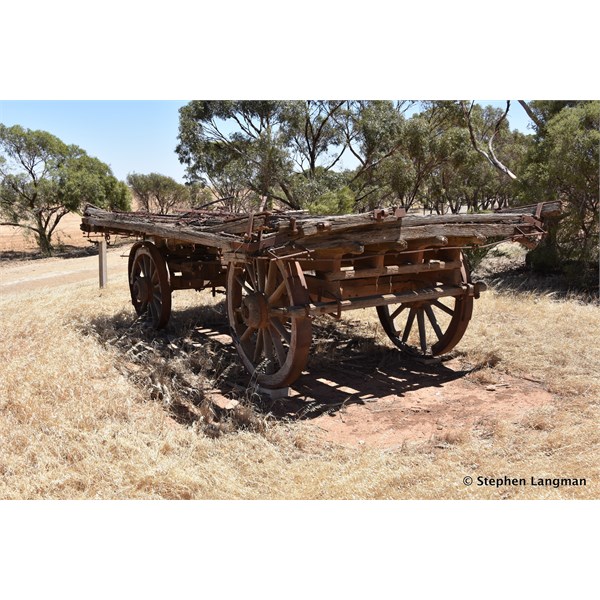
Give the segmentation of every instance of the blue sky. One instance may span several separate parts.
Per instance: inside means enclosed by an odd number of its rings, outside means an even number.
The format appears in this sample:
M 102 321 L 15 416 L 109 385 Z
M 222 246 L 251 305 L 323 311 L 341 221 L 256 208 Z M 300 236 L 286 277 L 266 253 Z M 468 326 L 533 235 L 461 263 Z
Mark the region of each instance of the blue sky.
M 178 111 L 187 101 L 134 100 L 124 101 L 0 101 L 0 122 L 8 126 L 17 124 L 30 129 L 40 129 L 50 132 L 66 143 L 79 145 L 89 154 L 110 165 L 114 174 L 122 180 L 131 172 L 145 173 L 158 172 L 183 182 L 185 170 L 179 162 L 175 152 L 178 130 Z M 519 104 L 513 100 L 509 116 L 510 127 L 531 134 L 527 127 L 529 119 Z M 480 104 L 490 104 L 504 108 L 505 101 L 479 101 Z
M 183 180 L 184 170 L 175 153 L 178 129 L 178 110 L 186 101 L 0 101 L 0 122 L 8 126 L 17 124 L 30 129 L 42 129 L 55 135 L 66 143 L 79 145 L 89 154 L 110 165 L 114 174 L 122 180 L 131 172 L 149 173 L 156 172 L 168 175 L 179 181 Z

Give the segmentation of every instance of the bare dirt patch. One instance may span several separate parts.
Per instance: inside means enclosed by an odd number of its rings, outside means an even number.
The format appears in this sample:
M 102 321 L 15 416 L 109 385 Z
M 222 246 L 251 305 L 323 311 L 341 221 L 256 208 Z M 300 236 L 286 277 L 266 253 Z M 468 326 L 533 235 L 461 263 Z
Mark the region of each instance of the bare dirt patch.
M 405 443 L 431 441 L 441 447 L 462 441 L 466 431 L 487 429 L 502 419 L 516 422 L 530 410 L 550 403 L 553 396 L 537 384 L 505 375 L 501 376 L 495 385 L 483 385 L 471 381 L 468 374 L 456 359 L 447 363 L 436 372 L 423 373 L 401 366 L 389 373 L 373 372 L 340 373 L 343 377 L 343 387 L 329 380 L 326 385 L 334 384 L 335 391 L 347 394 L 338 411 L 327 412 L 311 421 L 320 431 L 320 437 L 325 441 L 351 446 L 363 445 L 380 448 L 400 447 Z M 365 396 L 352 388 L 369 389 Z M 329 378 L 340 379 L 334 372 Z M 327 397 L 327 392 L 322 392 L 320 397 Z
M 37 252 L 38 248 L 32 233 L 29 233 L 25 228 L 0 225 L 0 253 L 15 253 L 20 252 L 34 254 Z M 85 247 L 89 246 L 89 242 L 85 239 L 80 228 L 81 218 L 78 214 L 70 213 L 62 218 L 53 235 L 53 243 L 58 246 L 64 245 L 74 247 Z

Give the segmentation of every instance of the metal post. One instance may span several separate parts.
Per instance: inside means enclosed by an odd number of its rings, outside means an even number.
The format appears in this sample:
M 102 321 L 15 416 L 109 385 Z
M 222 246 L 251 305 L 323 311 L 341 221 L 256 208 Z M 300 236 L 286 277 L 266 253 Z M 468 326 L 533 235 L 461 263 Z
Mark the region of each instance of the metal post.
M 107 281 L 107 244 L 106 239 L 103 238 L 99 244 L 99 285 L 100 289 L 105 288 Z

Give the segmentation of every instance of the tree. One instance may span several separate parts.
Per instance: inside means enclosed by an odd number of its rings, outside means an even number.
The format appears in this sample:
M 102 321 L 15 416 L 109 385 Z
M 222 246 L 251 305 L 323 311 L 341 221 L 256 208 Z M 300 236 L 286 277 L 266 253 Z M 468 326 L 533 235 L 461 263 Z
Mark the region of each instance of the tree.
M 564 201 L 566 210 L 559 227 L 552 231 L 545 244 L 531 256 L 531 263 L 541 269 L 570 267 L 580 280 L 598 259 L 598 234 L 600 144 L 600 101 L 544 101 L 530 103 L 538 119 L 537 129 L 534 142 L 526 158 L 526 167 L 522 180 L 522 193 L 524 200 L 531 202 L 549 199 L 559 199 Z M 596 277 L 598 270 L 592 269 Z
M 307 202 L 316 202 L 321 195 L 329 190 L 328 183 L 321 180 L 326 173 L 333 171 L 345 149 L 343 135 L 337 119 L 343 109 L 344 101 L 194 101 L 180 109 L 179 143 L 176 149 L 181 162 L 187 166 L 187 177 L 190 182 L 202 181 L 217 190 L 227 190 L 229 196 L 237 198 L 244 197 L 247 202 L 266 208 L 276 201 L 295 209 L 302 207 Z
M 274 101 L 193 101 L 180 109 L 179 142 L 176 151 L 180 160 L 187 168 L 187 179 L 191 182 L 201 181 L 218 187 L 218 181 L 227 167 L 235 179 L 243 181 L 243 186 L 268 202 L 277 199 L 297 209 L 290 193 L 281 185 L 293 170 L 290 157 L 285 146 L 284 135 L 281 128 L 283 103 Z
M 401 138 L 405 121 L 403 113 L 404 103 L 396 103 L 389 101 L 347 101 L 343 111 L 336 119 L 344 133 L 345 146 L 358 163 L 350 181 L 350 186 L 356 198 L 358 211 L 378 206 L 394 196 L 396 192 L 389 186 L 389 165 L 401 146 Z
M 130 187 L 139 201 L 142 209 L 148 212 L 162 214 L 168 214 L 170 210 L 179 207 L 190 207 L 190 190 L 184 185 L 177 182 L 172 178 L 161 174 L 155 173 L 146 174 L 130 173 L 127 177 L 127 182 Z
M 41 251 L 48 256 L 52 253 L 52 237 L 61 219 L 70 212 L 78 211 L 87 202 L 109 209 L 130 209 L 130 195 L 127 186 L 114 177 L 109 167 L 96 158 L 88 156 L 79 146 L 65 144 L 60 139 L 45 131 L 26 129 L 18 125 L 8 127 L 0 123 L 0 149 L 2 156 L 0 163 L 0 215 L 3 219 L 2 225 L 18 226 L 34 233 L 37 242 Z

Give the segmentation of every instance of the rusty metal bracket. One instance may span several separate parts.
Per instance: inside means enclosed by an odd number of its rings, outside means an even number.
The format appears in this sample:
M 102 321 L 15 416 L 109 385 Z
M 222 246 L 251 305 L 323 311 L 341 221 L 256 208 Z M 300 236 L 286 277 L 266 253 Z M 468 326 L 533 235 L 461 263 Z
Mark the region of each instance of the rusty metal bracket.
M 511 241 L 520 243 L 530 249 L 534 248 L 536 244 L 546 232 L 541 228 L 538 221 L 536 221 L 534 217 L 528 217 L 531 219 L 530 226 L 534 228 L 537 231 L 525 231 L 519 226 L 515 224 L 515 229 L 516 233 L 512 236 Z
M 301 257 L 306 255 L 310 258 L 312 251 L 296 243 L 292 242 L 292 245 L 286 245 L 270 248 L 267 249 L 267 253 L 275 260 L 282 260 Z M 294 248 L 298 247 L 301 251 L 289 254 L 281 255 L 276 254 L 276 250 L 284 250 L 290 248 L 294 249 Z

